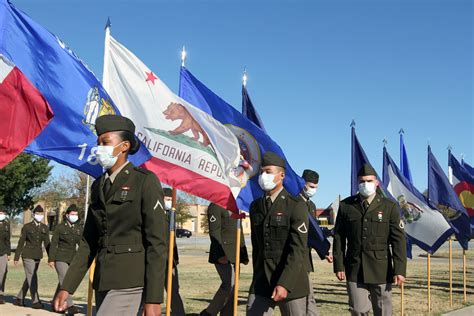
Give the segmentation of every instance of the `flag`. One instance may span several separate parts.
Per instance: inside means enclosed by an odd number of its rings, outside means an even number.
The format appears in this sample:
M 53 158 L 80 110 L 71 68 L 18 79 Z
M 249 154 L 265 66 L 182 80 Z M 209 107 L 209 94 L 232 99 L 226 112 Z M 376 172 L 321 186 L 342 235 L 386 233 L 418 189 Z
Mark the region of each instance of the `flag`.
M 263 123 L 258 113 L 255 109 L 251 100 L 248 94 L 248 92 L 245 85 L 242 85 L 242 113 L 245 117 L 256 125 L 260 128 L 266 133 Z
M 351 129 L 351 190 L 351 195 L 357 194 L 359 190 L 358 188 L 359 182 L 357 174 L 361 167 L 365 164 L 372 165 L 369 161 L 365 152 L 358 139 L 355 130 L 355 124 L 353 121 Z M 385 196 L 387 195 L 383 187 L 379 186 L 377 189 L 377 191 Z M 379 176 L 377 174 L 377 180 L 381 183 Z
M 258 184 L 258 175 L 260 167 L 261 159 L 265 151 L 272 151 L 284 158 L 285 157 L 281 149 L 264 131 L 251 122 L 238 111 L 215 94 L 196 78 L 184 67 L 181 67 L 180 76 L 180 96 L 184 99 L 211 115 L 234 132 L 238 139 L 242 156 L 249 166 L 240 173 L 241 184 L 242 188 L 237 198 L 237 204 L 240 210 L 248 211 L 251 202 L 257 198 L 262 196 L 263 192 Z M 300 193 L 304 185 L 303 179 L 297 175 L 286 160 L 286 175 L 284 179 L 284 185 L 291 195 L 295 196 Z
M 468 250 L 468 243 L 471 233 L 469 217 L 466 210 L 459 199 L 456 193 L 450 184 L 448 179 L 431 151 L 431 147 L 428 145 L 428 196 L 430 201 L 439 209 L 452 225 L 455 234 L 458 241 L 464 249 Z
M 409 182 L 409 183 L 413 185 L 412 177 L 411 172 L 409 166 L 407 154 L 406 149 L 404 143 L 404 132 L 402 128 L 400 131 L 400 170 L 403 175 Z M 406 247 L 407 253 L 407 257 L 411 259 L 412 259 L 412 242 L 408 234 L 406 237 L 406 241 L 407 245 Z
M 472 175 L 474 175 L 474 168 L 462 159 L 461 163 L 464 168 Z
M 110 35 L 107 28 L 106 35 L 104 66 L 104 86 L 119 106 L 121 112 L 135 122 L 138 137 L 153 156 L 143 166 L 157 174 L 161 181 L 173 187 L 213 202 L 227 209 L 237 211 L 233 192 L 237 195 L 240 189 L 240 181 L 233 175 L 239 163 L 240 153 L 238 140 L 231 130 L 204 112 L 177 96 L 139 59 L 130 51 Z
M 448 153 L 448 164 L 451 170 L 452 174 L 452 185 L 461 202 L 469 215 L 470 219 L 471 231 L 474 224 L 474 170 L 470 171 L 467 167 L 466 169 L 467 163 L 460 163 L 452 154 L 450 150 Z
M 67 165 L 96 177 L 100 175 L 103 171 L 95 157 L 97 138 L 94 125 L 97 117 L 104 114 L 120 114 L 99 81 L 83 62 L 74 53 L 67 45 L 9 2 L 5 0 L 0 0 L 0 53 L 19 69 L 49 105 L 54 113 L 54 117 L 39 135 L 31 143 L 25 150 L 33 154 Z M 138 166 L 150 158 L 148 151 L 142 146 L 139 152 L 129 158 Z
M 442 214 L 437 211 L 403 174 L 394 162 L 384 146 L 383 155 L 383 185 L 398 204 L 401 211 L 401 217 L 404 227 L 406 233 L 414 243 L 424 250 L 432 254 L 446 241 L 453 232 L 451 227 Z
M 21 71 L 4 56 L 0 54 L 0 127 L 0 168 L 4 167 L 20 153 L 24 150 L 27 145 L 40 133 L 53 117 L 53 112 L 47 101 L 42 95 Z

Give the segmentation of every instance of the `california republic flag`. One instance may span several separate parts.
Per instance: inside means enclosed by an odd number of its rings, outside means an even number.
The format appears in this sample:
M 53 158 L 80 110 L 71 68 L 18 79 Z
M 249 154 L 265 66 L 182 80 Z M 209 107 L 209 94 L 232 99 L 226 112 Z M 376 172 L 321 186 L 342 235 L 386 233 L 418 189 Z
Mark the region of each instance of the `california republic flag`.
M 103 85 L 123 115 L 130 118 L 136 124 L 136 135 L 154 157 L 142 166 L 152 171 L 166 184 L 194 195 L 201 197 L 231 210 L 237 210 L 235 199 L 240 189 L 240 183 L 234 174 L 238 168 L 240 152 L 237 138 L 230 130 L 207 114 L 175 95 L 147 66 L 125 47 L 112 37 L 107 28 L 105 47 Z

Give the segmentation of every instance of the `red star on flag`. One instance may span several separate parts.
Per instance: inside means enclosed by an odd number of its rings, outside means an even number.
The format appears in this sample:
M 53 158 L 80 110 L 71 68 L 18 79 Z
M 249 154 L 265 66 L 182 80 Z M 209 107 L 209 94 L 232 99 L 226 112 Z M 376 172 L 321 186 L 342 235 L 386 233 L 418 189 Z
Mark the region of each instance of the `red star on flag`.
M 147 71 L 146 74 L 147 76 L 146 81 L 151 81 L 154 85 L 154 81 L 157 79 L 158 79 L 153 73 L 153 72 L 150 71 L 149 74 Z

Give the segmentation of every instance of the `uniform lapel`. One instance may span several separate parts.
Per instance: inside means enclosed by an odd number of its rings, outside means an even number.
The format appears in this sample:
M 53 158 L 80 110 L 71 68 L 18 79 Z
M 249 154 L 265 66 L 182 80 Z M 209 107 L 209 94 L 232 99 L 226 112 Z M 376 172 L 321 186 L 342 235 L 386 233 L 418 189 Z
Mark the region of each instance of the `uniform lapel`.
M 372 203 L 371 202 L 367 211 L 367 213 L 377 209 L 380 205 L 382 201 L 381 196 L 380 198 L 379 194 L 376 194 L 376 195 L 373 200 Z
M 131 172 L 131 169 L 133 169 L 133 164 L 129 162 L 117 175 L 106 197 L 105 198 L 106 202 L 110 202 L 108 201 L 113 197 L 114 193 L 118 191 L 128 179 Z
M 361 197 L 357 194 L 354 198 L 353 202 L 353 206 L 354 206 L 360 211 L 362 215 L 365 213 L 362 203 L 362 201 Z

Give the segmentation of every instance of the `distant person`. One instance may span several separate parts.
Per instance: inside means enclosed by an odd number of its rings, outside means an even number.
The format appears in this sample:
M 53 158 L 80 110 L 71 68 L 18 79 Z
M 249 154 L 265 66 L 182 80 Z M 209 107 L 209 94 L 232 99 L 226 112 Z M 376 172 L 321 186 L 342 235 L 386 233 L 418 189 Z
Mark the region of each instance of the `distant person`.
M 76 205 L 72 204 L 67 209 L 65 213 L 65 220 L 60 224 L 56 225 L 52 238 L 51 243 L 49 257 L 49 266 L 56 269 L 58 276 L 59 283 L 55 293 L 57 293 L 63 283 L 64 278 L 71 262 L 76 254 L 77 248 L 82 237 L 82 227 L 79 223 L 79 212 Z M 73 314 L 77 313 L 77 309 L 73 304 L 72 296 L 69 296 L 67 300 L 68 308 L 67 310 L 68 314 Z
M 0 204 L 0 304 L 5 304 L 4 295 L 6 278 L 7 274 L 8 266 L 8 261 L 10 260 L 11 250 L 11 246 L 10 239 L 11 235 L 10 228 L 10 224 L 7 218 L 7 214 L 4 206 Z
M 221 280 L 221 284 L 208 306 L 199 315 L 206 316 L 210 315 L 214 316 L 219 314 L 223 316 L 233 315 L 233 306 L 235 279 L 236 249 L 237 227 L 237 219 L 231 218 L 231 212 L 215 204 L 211 203 L 207 210 L 209 230 L 209 235 L 211 242 L 209 254 L 209 263 L 213 264 Z M 241 229 L 240 240 L 240 262 L 247 265 L 249 260 L 244 238 L 243 232 Z
M 24 306 L 24 300 L 29 288 L 32 300 L 32 308 L 37 309 L 42 309 L 43 305 L 40 299 L 38 291 L 38 279 L 37 274 L 40 262 L 43 257 L 43 244 L 46 251 L 49 252 L 50 240 L 48 226 L 43 223 L 44 217 L 44 209 L 38 204 L 33 211 L 34 219 L 23 226 L 17 248 L 15 252 L 14 265 L 17 265 L 21 255 L 23 264 L 26 277 L 23 283 L 23 285 L 16 297 L 14 304 L 18 306 Z

